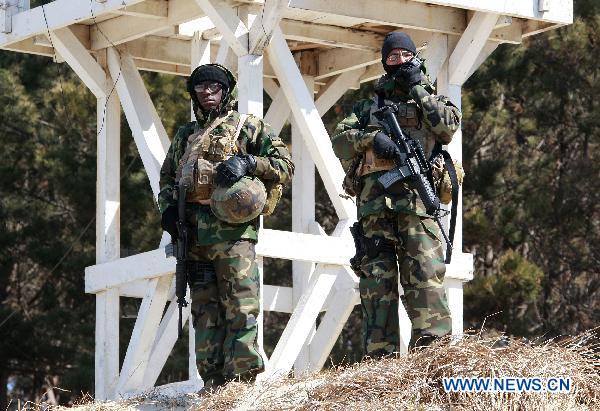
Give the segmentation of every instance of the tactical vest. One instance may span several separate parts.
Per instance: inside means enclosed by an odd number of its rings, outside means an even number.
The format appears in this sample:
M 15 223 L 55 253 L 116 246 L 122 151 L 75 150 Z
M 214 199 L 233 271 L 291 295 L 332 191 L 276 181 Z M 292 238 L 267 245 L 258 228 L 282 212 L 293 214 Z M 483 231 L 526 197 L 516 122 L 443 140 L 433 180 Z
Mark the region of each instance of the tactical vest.
M 399 108 L 397 119 L 400 126 L 406 134 L 420 142 L 427 157 L 431 156 L 436 141 L 429 131 L 422 127 L 421 114 L 417 104 L 413 99 L 405 103 L 401 102 L 395 103 Z M 357 175 L 361 176 L 380 171 L 384 171 L 392 169 L 396 163 L 392 160 L 388 159 L 380 159 L 375 155 L 372 146 L 364 152 L 357 170 Z M 382 105 L 389 105 L 394 102 L 386 99 L 379 103 L 377 96 L 371 105 L 369 117 L 369 121 L 366 127 L 367 132 L 382 129 L 381 122 L 372 114 Z
M 188 137 L 186 149 L 179 162 L 176 174 L 177 183 L 182 177 L 186 176 L 194 182 L 193 187 L 187 192 L 186 201 L 203 204 L 210 204 L 210 200 L 214 187 L 214 175 L 219 164 L 239 152 L 236 142 L 248 115 L 241 114 L 235 131 L 226 128 L 224 132 L 217 134 L 211 132 L 226 121 L 233 112 L 231 111 L 226 114 L 217 118 L 205 129 L 198 129 Z

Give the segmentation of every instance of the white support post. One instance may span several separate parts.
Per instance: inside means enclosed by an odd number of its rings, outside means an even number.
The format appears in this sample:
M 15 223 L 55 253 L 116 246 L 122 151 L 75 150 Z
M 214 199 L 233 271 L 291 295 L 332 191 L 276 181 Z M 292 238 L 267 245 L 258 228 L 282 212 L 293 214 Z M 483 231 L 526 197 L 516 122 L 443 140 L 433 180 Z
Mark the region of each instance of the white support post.
M 159 190 L 160 169 L 167 153 L 170 143 L 165 130 L 147 91 L 139 72 L 131 56 L 124 51 L 118 51 L 113 48 L 107 49 L 108 65 L 112 77 L 118 79 L 116 83 L 116 89 L 122 104 L 124 111 L 150 182 L 155 199 L 157 198 Z
M 262 119 L 263 111 L 263 55 L 245 55 L 238 58 L 238 109 L 240 113 L 248 114 L 252 114 Z
M 97 174 L 96 197 L 96 262 L 99 264 L 119 259 L 120 254 L 120 169 L 114 165 L 120 163 L 120 105 L 116 94 L 109 95 L 113 82 L 112 78 L 101 69 L 103 74 L 102 97 L 97 99 Z M 96 336 L 95 359 L 95 399 L 102 400 L 113 398 L 119 374 L 119 288 L 113 288 L 96 294 Z M 105 66 L 105 59 L 101 59 L 101 64 Z
M 315 165 L 306 146 L 296 122 L 292 119 L 292 157 L 295 167 L 295 173 L 292 183 L 292 232 L 309 233 L 310 226 L 315 220 Z M 293 303 L 295 307 L 308 286 L 316 264 L 310 262 L 292 261 L 293 289 Z M 295 362 L 294 368 L 297 373 L 303 372 L 308 370 L 310 358 L 308 345 L 315 331 L 315 324 L 313 324 L 306 342 L 302 347 Z M 314 77 L 304 76 L 304 81 L 311 97 L 313 95 L 314 85 Z
M 472 67 L 484 46 L 490 34 L 496 25 L 499 15 L 494 13 L 476 12 L 471 19 L 466 29 L 459 40 L 450 57 L 448 67 L 449 83 L 454 84 L 461 85 L 466 81 L 467 75 Z
M 344 176 L 344 172 L 339 161 L 333 152 L 328 134 L 314 103 L 313 97 L 308 91 L 297 66 L 280 29 L 274 31 L 272 40 L 268 47 L 269 55 L 278 57 L 270 60 L 273 68 L 280 82 L 300 131 L 323 180 L 325 186 L 340 219 L 356 218 L 356 212 L 355 205 L 349 200 L 339 196 L 344 193 L 341 186 Z
M 172 281 L 174 275 L 166 275 L 159 278 L 149 280 L 146 293 L 144 297 L 137 317 L 118 381 L 117 392 L 117 397 L 126 397 L 143 386 L 144 378 L 150 357 L 151 351 L 155 341 L 160 322 Z

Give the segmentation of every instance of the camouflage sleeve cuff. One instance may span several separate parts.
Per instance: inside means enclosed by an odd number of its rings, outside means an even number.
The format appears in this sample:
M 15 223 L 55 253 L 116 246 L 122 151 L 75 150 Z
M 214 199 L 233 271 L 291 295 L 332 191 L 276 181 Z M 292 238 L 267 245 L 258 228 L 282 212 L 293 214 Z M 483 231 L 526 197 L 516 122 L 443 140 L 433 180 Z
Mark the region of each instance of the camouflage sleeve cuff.
M 256 168 L 254 172 L 254 175 L 261 178 L 265 178 L 263 176 L 268 173 L 268 172 L 270 168 L 270 163 L 268 159 L 268 158 L 260 156 L 254 156 L 254 157 L 256 161 Z

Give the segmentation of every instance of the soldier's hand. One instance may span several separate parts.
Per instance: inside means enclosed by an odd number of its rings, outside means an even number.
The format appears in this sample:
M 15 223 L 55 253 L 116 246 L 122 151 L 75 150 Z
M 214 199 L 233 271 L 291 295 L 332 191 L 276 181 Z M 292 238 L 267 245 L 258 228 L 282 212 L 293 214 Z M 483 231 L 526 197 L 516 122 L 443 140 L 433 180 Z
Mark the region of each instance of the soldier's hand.
M 391 140 L 389 136 L 379 131 L 375 136 L 373 142 L 373 148 L 375 153 L 379 158 L 386 159 L 391 159 L 396 158 L 399 154 L 399 150 L 395 143 Z
M 398 69 L 396 73 L 396 78 L 402 81 L 409 89 L 413 86 L 420 83 L 422 80 L 421 68 L 419 59 L 414 58 L 413 59 L 401 65 Z
M 177 226 L 178 214 L 177 208 L 174 206 L 170 206 L 162 213 L 161 218 L 161 224 L 162 228 L 170 234 L 173 240 L 177 238 L 178 234 Z
M 239 155 L 233 156 L 219 164 L 216 170 L 215 183 L 221 186 L 227 187 L 232 185 L 245 175 L 253 175 L 257 166 L 255 157 L 248 154 Z

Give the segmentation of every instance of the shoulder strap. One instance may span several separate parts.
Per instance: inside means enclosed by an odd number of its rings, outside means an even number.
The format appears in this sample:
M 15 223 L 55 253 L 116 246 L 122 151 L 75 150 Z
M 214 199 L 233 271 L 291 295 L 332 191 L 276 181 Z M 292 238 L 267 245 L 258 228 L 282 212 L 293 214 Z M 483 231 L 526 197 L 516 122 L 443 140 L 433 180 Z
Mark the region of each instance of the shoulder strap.
M 180 160 L 177 170 L 176 174 L 177 178 L 180 176 L 182 167 L 189 162 L 190 158 L 195 151 L 201 150 L 203 144 L 205 139 L 209 134 L 211 132 L 220 125 L 228 118 L 232 111 L 228 111 L 226 114 L 217 118 L 202 132 L 198 131 L 197 134 L 191 142 L 187 146 L 185 151 Z
M 456 225 L 457 211 L 458 202 L 459 186 L 458 180 L 454 164 L 450 155 L 445 149 L 440 151 L 444 158 L 445 166 L 447 170 L 449 175 L 452 188 L 452 199 L 451 214 L 449 228 L 449 236 L 450 244 L 452 244 L 455 232 Z M 451 259 L 451 252 L 448 248 L 446 259 L 446 264 L 449 264 Z

